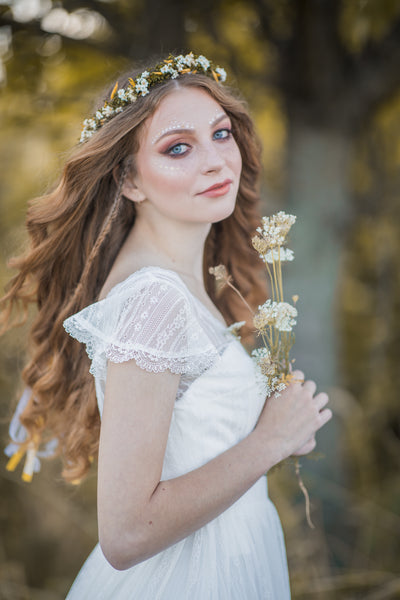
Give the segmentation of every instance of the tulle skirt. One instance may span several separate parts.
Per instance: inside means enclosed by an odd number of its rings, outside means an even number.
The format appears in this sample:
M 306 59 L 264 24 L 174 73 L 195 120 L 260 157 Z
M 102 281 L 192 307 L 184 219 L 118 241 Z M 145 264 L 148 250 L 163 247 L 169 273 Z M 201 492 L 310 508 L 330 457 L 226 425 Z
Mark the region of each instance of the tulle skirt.
M 275 507 L 268 498 L 266 477 L 263 477 L 231 507 L 211 522 L 183 540 L 145 561 L 125 571 L 117 571 L 106 560 L 98 544 L 83 566 L 67 596 L 67 600 L 260 600 L 290 600 L 290 592 L 285 549 L 281 525 Z

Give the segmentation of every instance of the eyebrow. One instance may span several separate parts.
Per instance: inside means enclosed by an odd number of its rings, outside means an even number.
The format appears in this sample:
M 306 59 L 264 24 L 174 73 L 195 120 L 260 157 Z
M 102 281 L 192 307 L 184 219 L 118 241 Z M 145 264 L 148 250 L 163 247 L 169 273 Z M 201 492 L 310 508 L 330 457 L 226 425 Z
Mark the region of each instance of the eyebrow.
M 194 129 L 193 127 L 189 128 L 183 128 L 169 129 L 164 133 L 162 134 L 153 141 L 153 145 L 165 137 L 170 135 L 177 134 L 192 132 Z M 222 113 L 214 119 L 209 123 L 210 127 L 213 127 L 225 118 L 229 118 L 229 117 L 226 113 Z

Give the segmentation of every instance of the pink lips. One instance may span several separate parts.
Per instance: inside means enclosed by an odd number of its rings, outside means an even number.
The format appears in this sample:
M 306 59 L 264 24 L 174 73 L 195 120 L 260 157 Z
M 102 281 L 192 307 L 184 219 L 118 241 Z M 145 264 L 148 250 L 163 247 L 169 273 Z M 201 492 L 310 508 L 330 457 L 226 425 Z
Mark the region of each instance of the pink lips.
M 202 192 L 200 192 L 200 195 L 204 195 L 210 197 L 216 197 L 221 196 L 225 194 L 229 191 L 232 181 L 233 180 L 227 179 L 226 180 L 220 183 L 211 186 Z

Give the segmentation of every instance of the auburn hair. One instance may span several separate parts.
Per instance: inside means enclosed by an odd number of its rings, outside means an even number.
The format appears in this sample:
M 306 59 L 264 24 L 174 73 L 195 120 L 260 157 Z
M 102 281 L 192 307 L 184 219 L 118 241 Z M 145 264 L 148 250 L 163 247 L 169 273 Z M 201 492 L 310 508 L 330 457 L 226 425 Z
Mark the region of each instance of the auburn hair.
M 65 332 L 62 322 L 69 316 L 96 301 L 124 240 L 135 222 L 135 205 L 121 195 L 123 178 L 128 168 L 135 170 L 135 155 L 139 149 L 139 134 L 146 119 L 153 114 L 163 98 L 176 89 L 188 87 L 202 89 L 218 102 L 231 119 L 233 135 L 239 147 L 242 159 L 242 170 L 236 205 L 233 214 L 221 222 L 213 224 L 205 243 L 204 260 L 204 277 L 208 293 L 229 324 L 244 317 L 243 304 L 229 286 L 217 291 L 213 275 L 209 275 L 208 268 L 222 263 L 227 269 L 244 298 L 254 306 L 265 300 L 265 280 L 260 275 L 261 263 L 251 246 L 251 236 L 259 222 L 259 201 L 260 145 L 245 103 L 230 89 L 201 74 L 183 74 L 179 78 L 156 84 L 145 97 L 140 97 L 102 127 L 87 141 L 79 145 L 66 163 L 58 183 L 51 192 L 29 203 L 26 223 L 31 245 L 24 255 L 11 259 L 10 266 L 18 271 L 8 284 L 1 302 L 1 324 L 4 331 L 25 321 L 29 305 L 34 304 L 37 309 L 30 329 L 28 361 L 22 373 L 23 382 L 32 389 L 31 398 L 20 418 L 31 439 L 40 435 L 43 440 L 55 437 L 59 440 L 58 452 L 63 458 L 64 467 L 62 476 L 70 482 L 84 477 L 98 451 L 100 424 L 93 377 L 89 373 L 89 361 L 84 347 Z M 119 85 L 126 87 L 131 71 Z M 17 319 L 11 318 L 16 309 Z

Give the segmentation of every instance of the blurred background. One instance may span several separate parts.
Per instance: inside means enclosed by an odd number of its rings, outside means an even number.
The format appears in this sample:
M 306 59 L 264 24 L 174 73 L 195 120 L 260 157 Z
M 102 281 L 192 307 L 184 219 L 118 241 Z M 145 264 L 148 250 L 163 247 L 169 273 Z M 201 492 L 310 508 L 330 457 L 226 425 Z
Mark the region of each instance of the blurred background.
M 192 51 L 206 55 L 228 70 L 228 83 L 237 86 L 248 101 L 263 143 L 263 215 L 280 209 L 298 215 L 290 243 L 297 259 L 285 268 L 287 296 L 297 292 L 299 317 L 293 354 L 298 366 L 330 393 L 334 419 L 319 435 L 319 460 L 302 459 L 302 475 L 311 495 L 313 530 L 306 525 L 303 499 L 290 463 L 276 469 L 269 476 L 270 493 L 283 519 L 294 599 L 380 600 L 400 598 L 400 419 L 399 415 L 400 283 L 400 0 L 381 0 L 0 0 L 0 210 L 1 286 L 11 277 L 6 262 L 25 245 L 24 217 L 28 200 L 45 192 L 57 176 L 67 153 L 79 138 L 82 120 L 91 114 L 95 95 L 117 77 L 117 73 L 154 55 Z M 59 464 L 45 463 L 31 484 L 22 483 L 19 472 L 7 473 L 5 457 L 0 460 L 0 600 L 61 600 L 97 539 L 95 470 L 80 487 L 67 486 L 61 481 Z M 0 446 L 7 444 L 7 419 L 19 393 L 27 327 L 6 334 L 0 347 Z

